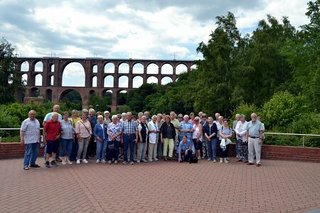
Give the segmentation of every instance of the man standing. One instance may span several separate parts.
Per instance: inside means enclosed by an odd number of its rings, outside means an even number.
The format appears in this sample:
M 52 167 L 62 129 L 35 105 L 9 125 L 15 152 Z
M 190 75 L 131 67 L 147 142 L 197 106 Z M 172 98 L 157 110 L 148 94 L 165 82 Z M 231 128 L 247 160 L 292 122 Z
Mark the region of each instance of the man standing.
M 38 155 L 40 136 L 40 124 L 38 120 L 36 118 L 36 112 L 32 109 L 28 114 L 28 118 L 23 121 L 21 125 L 20 134 L 21 145 L 25 145 L 24 166 L 24 170 L 29 170 L 29 166 L 33 168 L 36 168 L 41 167 L 35 163 Z
M 133 165 L 134 163 L 134 146 L 137 141 L 138 135 L 138 123 L 133 120 L 132 118 L 132 114 L 131 112 L 127 112 L 126 120 L 122 122 L 123 127 L 123 131 L 124 149 L 124 160 L 123 164 L 125 164 L 129 163 L 128 158 L 128 147 L 130 150 L 130 164 Z
M 96 144 L 95 137 L 92 131 L 92 134 L 90 138 L 87 154 L 86 159 L 89 159 L 89 157 L 93 157 L 95 156 L 96 148 Z M 95 110 L 92 108 L 89 109 L 89 114 L 88 119 L 90 123 L 91 127 L 91 128 L 93 131 L 97 123 L 97 119 Z
M 52 112 L 51 120 L 50 120 L 45 123 L 44 130 L 44 138 L 46 142 L 47 146 L 46 153 L 46 161 L 45 166 L 48 168 L 50 168 L 49 160 L 52 155 L 52 159 L 51 164 L 53 166 L 57 166 L 56 160 L 56 155 L 59 149 L 59 141 L 61 133 L 61 125 L 59 121 L 58 120 L 58 113 L 54 112 L 53 114 Z
M 249 162 L 248 165 L 253 165 L 254 163 L 254 153 L 255 151 L 256 159 L 256 164 L 258 167 L 261 166 L 260 160 L 261 156 L 262 135 L 262 126 L 260 121 L 258 120 L 257 119 L 257 115 L 254 113 L 252 113 L 251 116 L 251 120 L 248 124 L 247 126 L 248 144 L 248 152 L 249 150 L 248 158 Z
M 173 111 L 170 112 L 171 123 L 172 123 L 174 127 L 176 132 L 176 136 L 174 140 L 174 142 L 176 146 L 177 148 L 179 144 L 178 136 L 179 132 L 180 124 L 179 120 L 176 117 L 176 113 Z

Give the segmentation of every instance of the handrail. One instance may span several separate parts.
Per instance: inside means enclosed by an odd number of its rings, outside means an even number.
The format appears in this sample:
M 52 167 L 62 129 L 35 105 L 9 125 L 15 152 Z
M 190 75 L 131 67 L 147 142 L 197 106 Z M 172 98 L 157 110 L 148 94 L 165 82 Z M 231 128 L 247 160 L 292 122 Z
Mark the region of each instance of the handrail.
M 294 133 L 288 133 L 272 132 L 265 132 L 266 135 L 280 135 L 295 136 L 301 136 L 316 137 L 320 137 L 320 134 L 310 134 Z M 0 131 L 9 131 L 20 130 L 20 128 L 0 128 Z M 40 128 L 40 130 L 43 130 L 43 128 Z
M 305 136 L 316 137 L 320 137 L 320 134 L 309 134 L 293 133 L 286 133 L 270 132 L 265 132 L 265 134 L 270 135 L 280 135 L 295 136 Z

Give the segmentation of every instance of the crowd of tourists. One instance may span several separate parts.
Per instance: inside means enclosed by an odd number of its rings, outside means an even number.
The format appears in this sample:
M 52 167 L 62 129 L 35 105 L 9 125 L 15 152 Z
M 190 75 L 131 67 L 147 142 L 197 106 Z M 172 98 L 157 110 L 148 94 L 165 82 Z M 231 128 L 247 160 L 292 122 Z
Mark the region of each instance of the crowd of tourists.
M 121 162 L 125 164 L 145 163 L 162 160 L 167 161 L 190 162 L 205 159 L 211 162 L 230 163 L 229 157 L 235 156 L 239 162 L 243 162 L 252 165 L 261 166 L 261 148 L 264 138 L 264 125 L 256 114 L 252 112 L 250 121 L 246 121 L 245 114 L 236 114 L 235 120 L 231 123 L 218 113 L 211 117 L 200 111 L 197 117 L 193 112 L 188 115 L 177 114 L 173 111 L 168 114 L 159 114 L 150 116 L 149 112 L 139 113 L 135 116 L 130 112 L 110 116 L 110 111 L 97 112 L 92 108 L 84 109 L 80 112 L 73 110 L 70 116 L 68 112 L 60 113 L 59 105 L 55 105 L 52 111 L 46 115 L 43 121 L 43 135 L 40 130 L 40 124 L 36 117 L 36 113 L 33 109 L 28 113 L 28 118 L 22 121 L 20 133 L 21 143 L 25 146 L 24 169 L 41 167 L 36 163 L 40 144 L 44 144 L 44 151 L 45 167 L 49 168 L 53 166 L 72 164 L 87 164 L 89 159 L 94 159 L 96 164 L 117 164 Z M 235 153 L 230 153 L 229 145 L 234 142 L 236 148 Z

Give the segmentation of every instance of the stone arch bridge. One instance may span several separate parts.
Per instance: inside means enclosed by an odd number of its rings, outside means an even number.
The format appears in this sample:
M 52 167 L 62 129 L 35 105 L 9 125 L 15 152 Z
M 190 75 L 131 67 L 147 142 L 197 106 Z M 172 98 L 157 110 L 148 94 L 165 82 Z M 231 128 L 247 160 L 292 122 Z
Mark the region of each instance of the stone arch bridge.
M 17 69 L 21 71 L 21 77 L 25 80 L 26 90 L 25 97 L 34 97 L 41 96 L 55 103 L 59 103 L 63 96 L 70 91 L 77 91 L 81 95 L 83 107 L 87 107 L 90 94 L 96 94 L 101 97 L 109 93 L 112 98 L 111 110 L 117 110 L 119 93 L 126 92 L 139 87 L 144 83 L 151 83 L 164 84 L 176 81 L 181 73 L 191 71 L 196 65 L 195 61 L 183 60 L 162 60 L 128 59 L 114 59 L 92 58 L 35 58 L 22 58 L 18 58 Z M 74 85 L 71 81 L 82 81 L 82 84 Z M 72 79 L 67 83 L 66 78 Z M 72 70 L 72 65 L 77 68 Z

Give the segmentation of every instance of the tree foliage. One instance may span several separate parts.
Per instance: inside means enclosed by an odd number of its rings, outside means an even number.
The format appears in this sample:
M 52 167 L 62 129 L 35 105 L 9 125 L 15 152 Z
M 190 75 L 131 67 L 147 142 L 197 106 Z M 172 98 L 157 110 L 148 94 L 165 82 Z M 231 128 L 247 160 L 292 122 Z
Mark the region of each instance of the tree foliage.
M 16 54 L 14 53 L 15 49 L 14 48 L 9 42 L 4 39 L 1 39 L 0 46 L 0 104 L 10 103 L 15 101 L 15 93 L 17 92 L 21 92 L 23 89 L 23 85 L 19 71 L 20 70 L 17 70 L 15 66 L 16 58 Z

